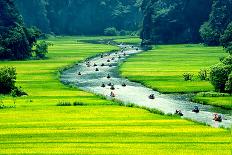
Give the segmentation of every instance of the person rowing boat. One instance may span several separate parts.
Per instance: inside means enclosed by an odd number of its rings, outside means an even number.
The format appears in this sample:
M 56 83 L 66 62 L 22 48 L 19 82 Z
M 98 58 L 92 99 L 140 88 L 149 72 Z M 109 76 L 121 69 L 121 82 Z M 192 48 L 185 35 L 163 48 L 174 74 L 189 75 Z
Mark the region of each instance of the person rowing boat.
M 154 94 L 150 94 L 152 95 L 149 95 L 149 99 L 155 99 L 155 98 Z
M 199 113 L 199 111 L 200 111 L 198 106 L 194 106 L 194 110 L 193 108 L 192 112 Z
M 182 110 L 176 110 L 175 114 L 181 116 L 185 115 L 180 111 Z

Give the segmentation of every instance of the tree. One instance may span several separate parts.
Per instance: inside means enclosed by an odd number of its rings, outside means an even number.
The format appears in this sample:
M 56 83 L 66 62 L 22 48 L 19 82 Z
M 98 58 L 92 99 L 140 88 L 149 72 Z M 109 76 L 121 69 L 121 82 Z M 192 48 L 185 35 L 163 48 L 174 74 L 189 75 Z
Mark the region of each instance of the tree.
M 0 93 L 3 94 L 8 94 L 15 88 L 16 76 L 16 69 L 12 67 L 2 67 L 4 68 L 0 68 Z
M 42 41 L 36 44 L 36 46 L 35 53 L 37 58 L 42 59 L 44 59 L 45 58 L 47 53 L 48 53 L 48 47 L 50 44 L 45 41 Z
M 34 33 L 33 36 L 30 32 L 31 30 L 25 27 L 21 17 L 16 8 L 12 0 L 0 0 L 0 7 L 1 5 L 0 14 L 0 41 L 1 39 L 0 45 L 1 49 L 0 54 L 0 59 L 25 59 L 30 57 L 31 55 L 31 48 L 33 45 L 35 41 L 36 36 Z
M 225 48 L 228 53 L 232 54 L 232 21 L 228 26 L 224 33 L 221 37 L 220 41 L 223 47 Z
M 226 82 L 226 86 L 225 90 L 229 93 L 232 94 L 232 72 L 231 72 L 228 78 L 228 81 Z
M 205 20 L 206 21 L 209 15 L 211 6 L 211 0 L 143 0 L 141 7 L 144 15 L 143 28 L 141 35 L 144 44 L 147 43 L 163 44 L 184 43 L 195 43 L 200 42 L 200 38 L 199 29 Z
M 109 36 L 114 36 L 118 35 L 118 33 L 115 27 L 108 27 L 110 28 L 106 28 L 104 31 L 104 35 Z
M 231 73 L 232 69 L 230 65 L 226 65 L 221 63 L 221 64 L 214 65 L 211 69 L 210 74 L 210 80 L 216 91 L 221 92 L 225 92 L 226 83 L 228 80 L 229 74 Z
M 232 20 L 231 12 L 232 10 L 232 1 L 230 0 L 213 0 L 212 10 L 209 16 L 209 18 L 208 23 L 203 25 L 200 32 L 202 37 L 205 44 L 210 45 L 219 45 L 220 43 L 220 38 L 223 34 L 228 25 Z M 204 35 L 207 34 L 209 35 Z M 208 33 L 209 32 L 211 33 Z

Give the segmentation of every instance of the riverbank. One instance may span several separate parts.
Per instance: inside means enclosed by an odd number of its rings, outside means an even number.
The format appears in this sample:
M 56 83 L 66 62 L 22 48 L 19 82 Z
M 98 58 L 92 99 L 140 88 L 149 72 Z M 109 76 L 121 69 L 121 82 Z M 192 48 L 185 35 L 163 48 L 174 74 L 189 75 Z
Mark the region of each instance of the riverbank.
M 219 58 L 226 55 L 226 54 L 221 47 L 205 47 L 202 45 L 161 45 L 157 46 L 153 46 L 153 50 L 138 54 L 135 56 L 128 59 L 121 67 L 120 71 L 123 77 L 128 77 L 130 80 L 142 83 L 146 86 L 158 91 L 162 93 L 195 93 L 202 92 L 213 91 L 213 87 L 209 81 L 203 81 L 199 80 L 198 75 L 200 69 L 209 67 L 219 62 Z M 194 100 L 201 103 L 213 105 L 222 107 L 227 109 L 231 109 L 232 103 L 232 96 L 220 97 L 213 97 L 195 96 Z M 183 73 L 189 73 L 194 74 L 192 81 L 183 81 Z

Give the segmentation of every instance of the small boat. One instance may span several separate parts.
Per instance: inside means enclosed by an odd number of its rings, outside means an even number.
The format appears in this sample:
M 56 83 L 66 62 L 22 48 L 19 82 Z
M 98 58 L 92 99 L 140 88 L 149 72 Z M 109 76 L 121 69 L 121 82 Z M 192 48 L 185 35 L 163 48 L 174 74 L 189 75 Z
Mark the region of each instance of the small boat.
M 78 74 L 80 77 L 81 73 L 81 72 L 79 72 Z
M 115 88 L 113 84 L 110 89 L 113 90 L 115 90 Z
M 94 63 L 94 67 L 98 66 L 96 65 L 98 64 Z
M 128 86 L 124 83 L 121 85 L 124 87 Z
M 152 95 L 149 95 L 149 99 L 155 99 L 155 98 L 154 94 L 150 94 Z
M 109 58 L 107 61 L 108 62 L 110 62 Z
M 108 83 L 108 86 L 112 86 L 112 83 Z
M 182 110 L 176 110 L 175 114 L 181 116 L 185 115 L 180 111 Z
M 112 67 L 112 64 L 110 64 L 109 67 Z
M 101 86 L 102 87 L 104 88 L 105 86 L 104 82 Z
M 111 97 L 115 97 L 115 95 L 112 91 L 110 94 Z
M 99 71 L 98 67 L 97 69 L 96 67 L 95 71 Z
M 218 114 L 214 114 L 214 116 L 213 120 L 218 122 L 222 122 L 222 115 Z
M 192 112 L 199 113 L 200 111 L 198 106 L 194 106 L 194 110 L 193 108 Z
M 102 67 L 106 65 L 104 64 L 103 62 L 101 65 Z
M 107 77 L 109 79 L 112 77 L 108 74 Z

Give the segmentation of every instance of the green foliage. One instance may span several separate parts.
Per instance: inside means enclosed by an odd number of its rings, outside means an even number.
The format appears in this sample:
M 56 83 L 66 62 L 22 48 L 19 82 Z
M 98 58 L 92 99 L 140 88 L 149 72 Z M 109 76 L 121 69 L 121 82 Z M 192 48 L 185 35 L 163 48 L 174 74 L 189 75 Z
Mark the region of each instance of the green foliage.
M 14 88 L 11 92 L 11 96 L 15 97 L 19 97 L 28 95 L 26 92 L 25 93 L 21 87 L 14 87 Z
M 16 76 L 16 69 L 13 67 L 4 67 L 0 68 L 0 94 L 8 94 L 15 88 Z
M 25 59 L 30 57 L 31 55 L 31 48 L 36 40 L 38 33 L 34 30 L 36 29 L 26 29 L 24 26 L 22 19 L 17 11 L 17 10 L 14 5 L 13 1 L 3 0 L 1 0 L 1 6 L 0 15 L 3 15 L 0 19 L 0 48 L 0 59 Z
M 201 69 L 198 74 L 198 76 L 200 79 L 201 80 L 208 80 L 208 69 Z
M 57 102 L 57 106 L 71 106 L 73 105 L 69 102 L 65 101 L 62 101 L 58 103 Z
M 195 74 L 188 73 L 184 73 L 183 76 L 184 80 L 187 81 L 191 81 L 194 75 Z
M 48 33 L 78 35 L 95 35 L 104 34 L 104 29 L 113 26 L 120 30 L 133 31 L 137 31 L 142 19 L 141 13 L 138 5 L 135 5 L 138 0 L 132 0 L 128 1 L 122 0 L 75 0 L 35 0 L 31 1 L 25 0 L 16 0 L 15 2 L 23 17 L 25 22 L 29 26 L 35 26 L 42 30 L 43 32 Z
M 220 63 L 221 64 L 219 64 L 212 66 L 210 73 L 210 80 L 216 91 L 221 92 L 225 92 L 225 86 L 228 79 L 229 74 L 231 73 L 231 68 L 232 70 L 231 66 Z
M 108 27 L 110 28 L 106 28 L 104 31 L 104 35 L 109 36 L 117 36 L 118 34 L 118 32 L 116 28 L 114 27 Z
M 226 97 L 231 96 L 229 94 L 225 93 L 211 92 L 201 92 L 196 95 L 199 97 Z
M 38 42 L 35 46 L 35 51 L 34 49 L 37 58 L 42 59 L 44 59 L 45 58 L 47 53 L 48 53 L 48 47 L 50 44 L 45 41 L 42 41 Z
M 210 13 L 208 22 L 204 24 L 201 28 L 200 32 L 202 37 L 205 44 L 210 45 L 219 45 L 220 43 L 220 38 L 223 34 L 228 25 L 232 20 L 231 12 L 232 10 L 231 5 L 232 7 L 232 1 L 230 0 L 214 0 L 213 2 L 212 9 L 211 13 Z
M 221 37 L 220 41 L 223 47 L 225 48 L 228 53 L 232 54 L 232 21 L 228 26 L 224 33 Z
M 204 43 L 207 45 L 213 46 L 218 45 L 218 41 L 220 37 L 220 34 L 215 31 L 211 26 L 209 23 L 210 22 L 207 22 L 203 24 L 200 29 L 200 34 L 202 38 Z
M 229 77 L 228 75 L 228 80 L 227 80 L 225 89 L 226 91 L 227 92 L 231 94 L 232 94 L 232 73 L 230 73 Z
M 210 12 L 212 2 L 208 0 L 153 0 L 155 1 L 147 0 L 143 0 L 142 3 L 141 8 L 144 14 L 143 29 L 141 33 L 141 38 L 144 40 L 148 40 L 148 43 L 162 44 L 185 43 L 191 43 L 200 41 L 199 29 L 203 22 L 207 20 Z
M 75 106 L 84 106 L 86 104 L 82 102 L 77 102 L 77 101 L 72 104 Z

